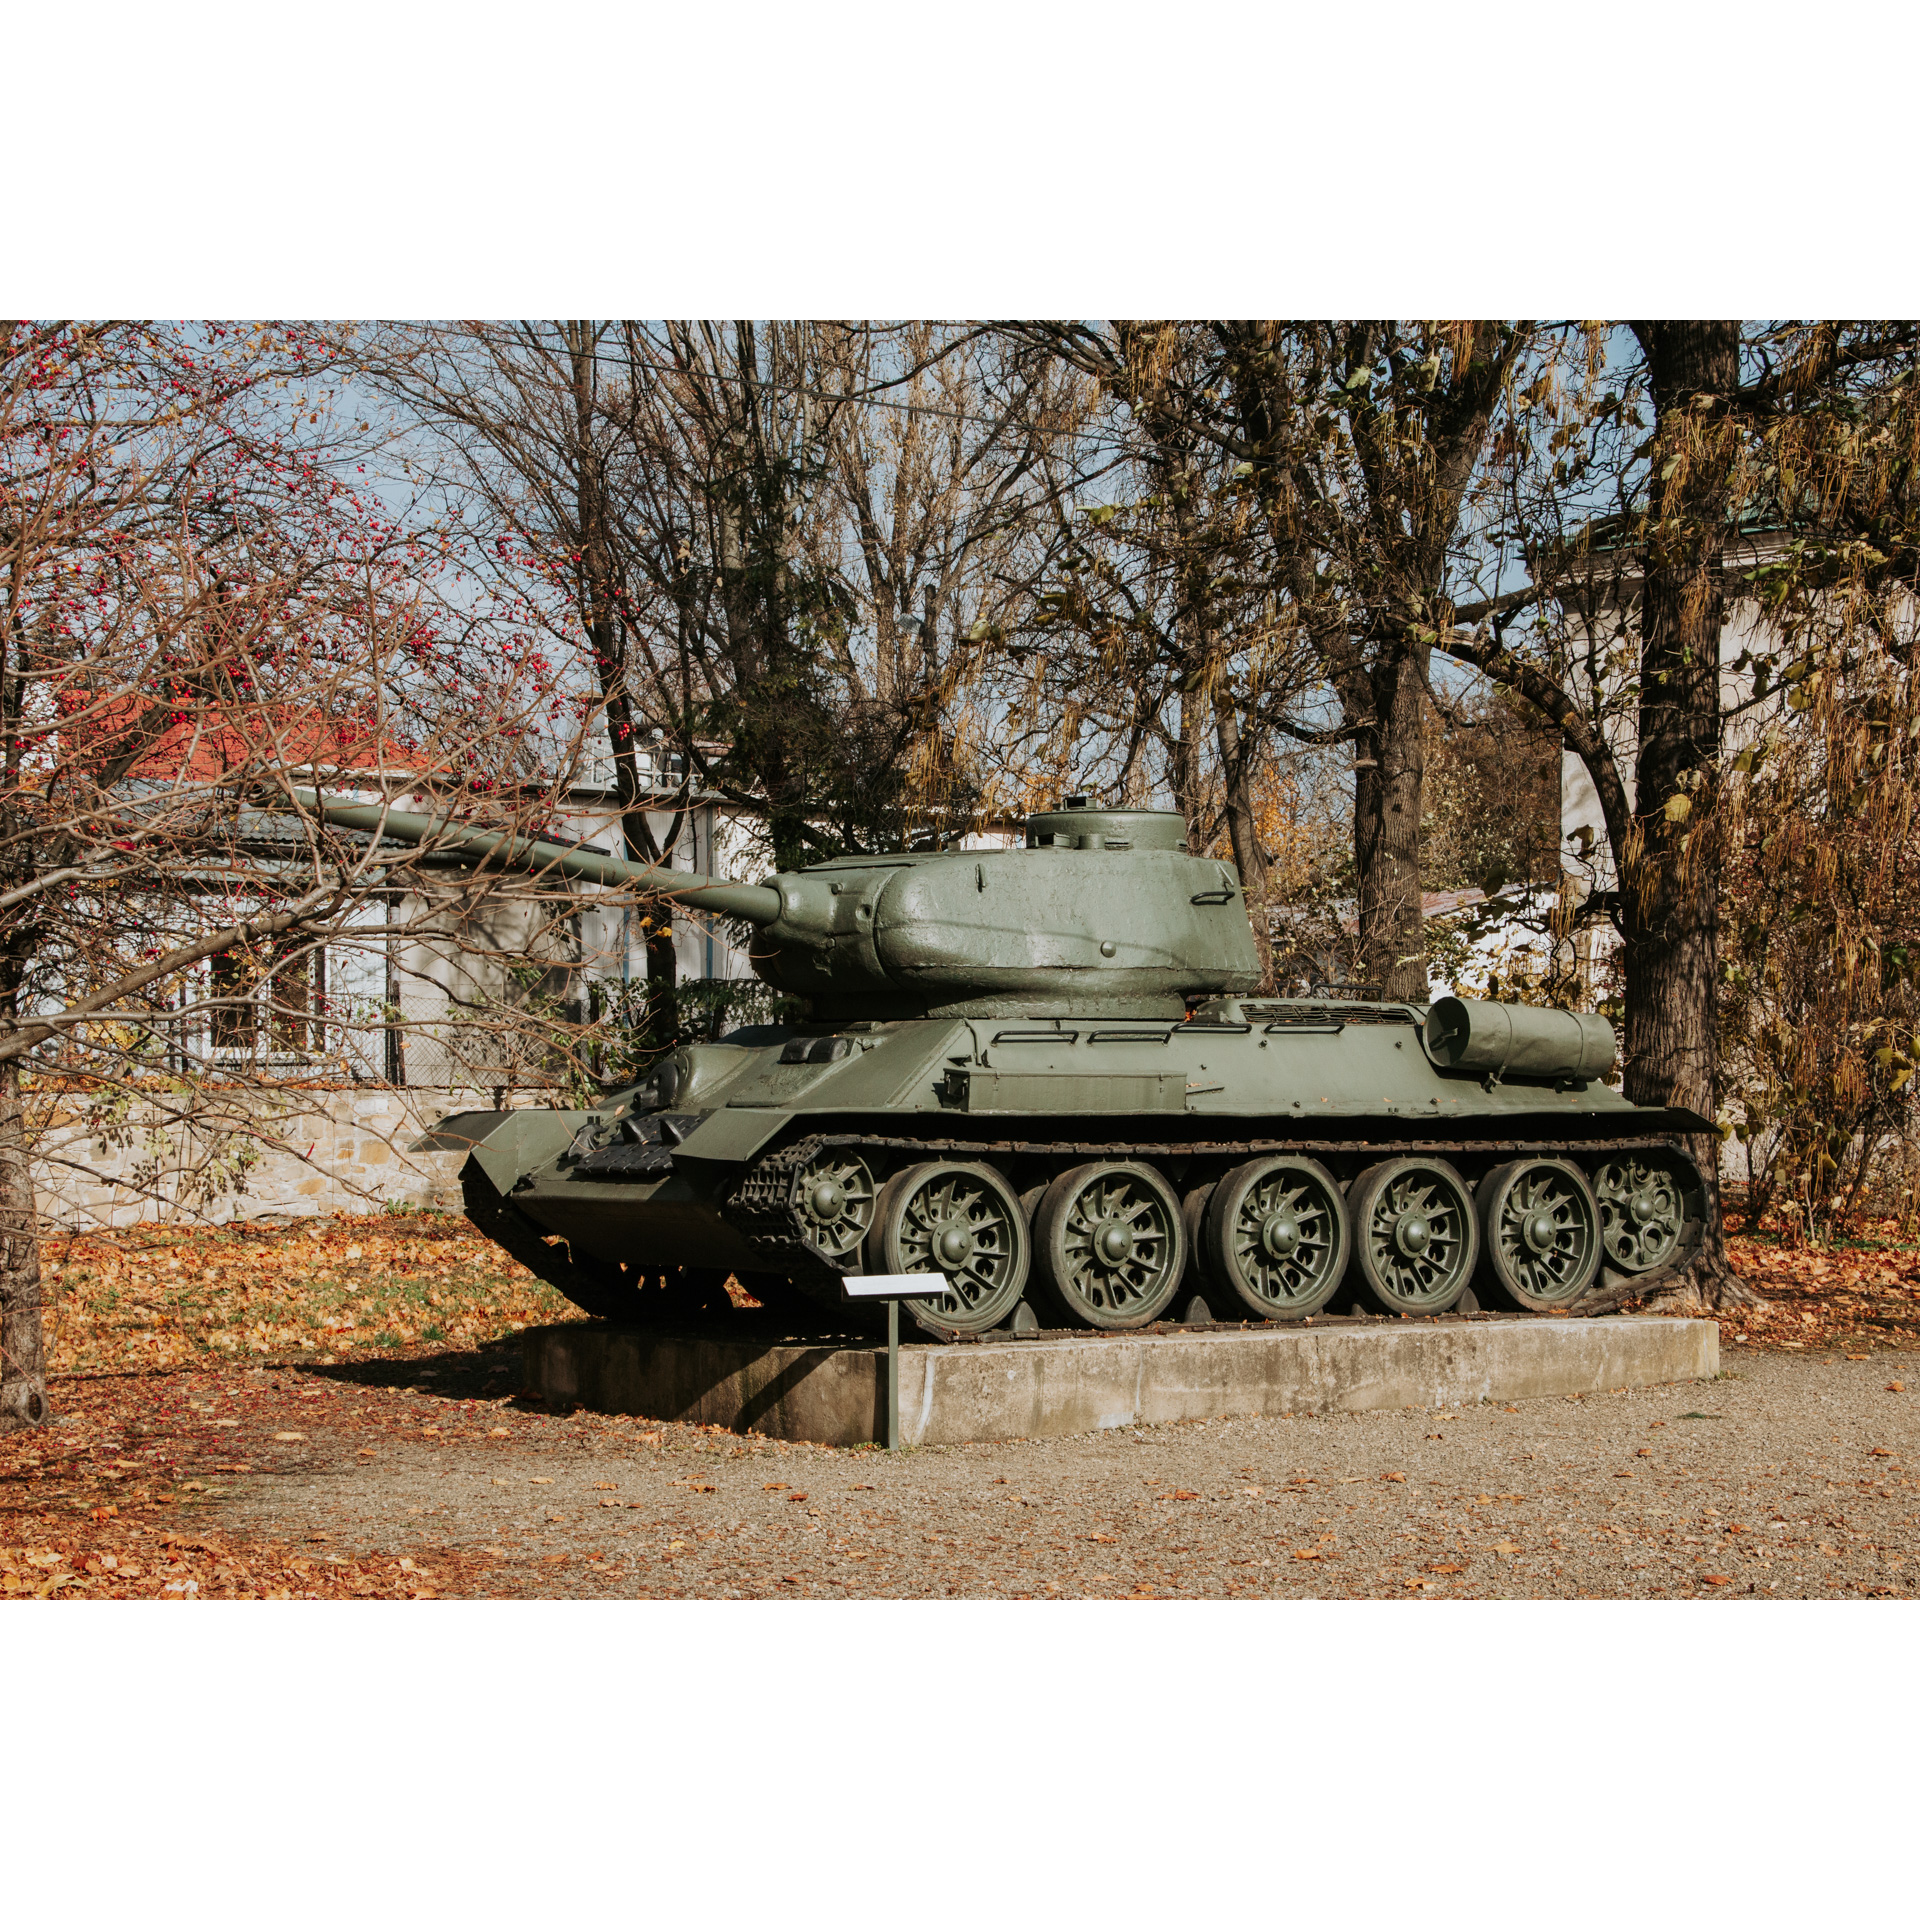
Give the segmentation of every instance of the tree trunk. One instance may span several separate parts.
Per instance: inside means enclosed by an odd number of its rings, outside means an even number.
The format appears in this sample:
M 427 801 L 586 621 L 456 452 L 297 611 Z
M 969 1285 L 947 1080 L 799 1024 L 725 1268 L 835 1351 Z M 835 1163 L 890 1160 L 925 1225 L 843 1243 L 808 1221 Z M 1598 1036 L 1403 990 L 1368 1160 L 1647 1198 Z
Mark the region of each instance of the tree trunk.
M 1230 841 L 1243 889 L 1252 897 L 1264 896 L 1268 863 L 1258 841 L 1250 780 L 1237 711 L 1224 687 L 1215 694 L 1216 739 L 1221 758 L 1225 806 Z
M 625 858 L 640 864 L 671 858 L 671 844 L 656 843 L 646 816 L 656 778 L 643 784 L 639 767 L 640 741 L 628 671 L 629 636 L 619 596 L 604 461 L 596 440 L 598 327 L 589 322 L 561 322 L 571 359 L 573 445 L 568 449 L 573 469 L 581 609 L 595 665 L 621 813 Z M 672 1045 L 677 1033 L 677 957 L 672 940 L 672 908 L 668 901 L 654 897 L 647 905 L 648 930 L 645 945 L 648 1039 L 653 1046 Z M 690 797 L 691 760 L 682 803 Z
M 1201 779 L 1201 742 L 1204 700 L 1199 687 L 1200 677 L 1189 654 L 1186 673 L 1181 680 L 1181 706 L 1178 732 L 1171 744 L 1169 782 L 1172 795 L 1186 822 L 1188 854 L 1198 857 L 1204 855 L 1206 846 L 1204 785 Z
M 1620 858 L 1625 977 L 1625 1094 L 1638 1104 L 1676 1106 L 1711 1120 L 1717 1113 L 1717 864 L 1713 856 L 1713 790 L 1721 749 L 1720 640 L 1725 611 L 1723 564 L 1739 435 L 1727 412 L 1739 381 L 1738 326 L 1732 322 L 1663 322 L 1635 326 L 1647 361 L 1655 408 L 1651 495 L 1643 561 L 1635 833 Z M 1734 1291 L 1719 1220 L 1718 1136 L 1689 1136 L 1689 1149 L 1710 1192 L 1708 1237 L 1686 1277 L 1669 1297 L 1690 1308 L 1713 1307 Z
M 1356 770 L 1354 834 L 1361 980 L 1381 988 L 1384 998 L 1424 1003 L 1428 997 L 1419 849 L 1424 777 L 1424 726 L 1429 648 L 1424 645 L 1395 645 L 1367 672 L 1373 721 L 1359 742 L 1376 765 Z
M 678 1038 L 677 959 L 670 903 L 657 899 L 649 903 L 645 950 L 647 993 L 647 1020 L 652 1045 L 659 1047 L 674 1045 Z
M 18 1060 L 0 1061 L 0 1432 L 42 1423 L 47 1417 L 42 1290 L 36 1208 Z
M 1267 900 L 1267 861 L 1258 841 L 1249 770 L 1237 712 L 1223 685 L 1215 688 L 1216 737 L 1222 765 L 1225 806 L 1230 841 L 1260 961 L 1263 991 L 1273 991 L 1274 983 Z

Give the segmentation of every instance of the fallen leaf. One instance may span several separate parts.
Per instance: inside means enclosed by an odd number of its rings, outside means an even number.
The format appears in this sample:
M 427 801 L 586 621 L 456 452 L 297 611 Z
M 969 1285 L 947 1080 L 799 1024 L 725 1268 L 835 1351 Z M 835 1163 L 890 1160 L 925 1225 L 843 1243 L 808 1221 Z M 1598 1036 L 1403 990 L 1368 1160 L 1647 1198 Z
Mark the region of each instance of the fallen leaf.
M 804 1502 L 809 1496 L 804 1492 L 793 1492 L 788 1495 L 789 1502 Z
M 1711 1586 L 1723 1586 L 1729 1583 L 1731 1577 L 1724 1575 L 1712 1574 L 1702 1576 L 1704 1584 Z
M 1892 1457 L 1892 1450 L 1882 1447 L 1876 1447 L 1871 1450 L 1871 1457 Z
M 304 1433 L 291 1431 L 275 1432 L 271 1437 L 276 1441 L 289 1442 L 300 1442 L 305 1441 L 307 1437 Z
M 1177 1489 L 1167 1498 L 1182 1501 L 1195 1500 L 1201 1497 L 1196 1491 Z
M 616 1491 L 616 1483 L 602 1482 L 592 1483 L 593 1490 L 600 1491 Z
M 1090 1542 L 1102 1544 L 1116 1544 L 1116 1537 L 1104 1534 L 1090 1534 L 1083 1537 Z
M 1406 1478 L 1405 1474 L 1401 1472 L 1392 1472 L 1382 1476 L 1383 1481 L 1404 1483 Z
M 490 1429 L 488 1437 L 510 1437 L 510 1430 L 504 1427 L 495 1427 Z
M 1322 1554 L 1316 1549 L 1303 1549 L 1294 1549 L 1292 1557 L 1299 1561 L 1318 1560 L 1323 1558 Z
M 1637 1450 L 1638 1457 L 1652 1457 L 1652 1449 L 1643 1447 Z
M 1905 1392 L 1905 1381 L 1895 1381 L 1888 1384 L 1887 1390 L 1891 1392 Z
M 771 1491 L 778 1490 L 785 1491 L 789 1483 L 779 1482 L 772 1483 L 763 1483 L 763 1490 Z

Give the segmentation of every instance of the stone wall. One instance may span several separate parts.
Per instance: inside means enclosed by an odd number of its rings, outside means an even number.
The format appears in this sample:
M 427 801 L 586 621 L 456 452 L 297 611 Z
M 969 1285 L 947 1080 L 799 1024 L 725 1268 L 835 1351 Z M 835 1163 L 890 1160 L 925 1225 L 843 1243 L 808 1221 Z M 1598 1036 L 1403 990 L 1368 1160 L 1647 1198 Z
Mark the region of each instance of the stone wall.
M 373 1087 L 260 1097 L 245 1132 L 228 1127 L 225 1137 L 257 1156 L 233 1184 L 211 1194 L 194 1191 L 193 1162 L 206 1157 L 207 1133 L 194 1140 L 160 1113 L 136 1111 L 114 1137 L 85 1123 L 54 1126 L 41 1137 L 36 1175 L 44 1217 L 52 1224 L 76 1230 L 178 1221 L 373 1213 L 398 1205 L 460 1210 L 459 1173 L 465 1150 L 428 1150 L 419 1144 L 426 1128 L 449 1113 L 491 1101 L 455 1093 Z M 531 1096 L 512 1104 L 536 1104 Z

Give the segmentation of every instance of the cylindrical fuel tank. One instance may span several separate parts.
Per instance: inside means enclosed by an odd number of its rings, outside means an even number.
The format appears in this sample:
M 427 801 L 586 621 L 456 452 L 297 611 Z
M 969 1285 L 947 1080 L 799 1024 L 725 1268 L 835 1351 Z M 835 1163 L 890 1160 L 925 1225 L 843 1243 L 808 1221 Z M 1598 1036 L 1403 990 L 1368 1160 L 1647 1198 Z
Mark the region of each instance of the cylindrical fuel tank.
M 1429 1055 L 1438 1066 L 1504 1077 L 1586 1080 L 1604 1079 L 1612 1070 L 1617 1052 L 1612 1026 L 1601 1016 L 1551 1008 L 1496 1003 L 1446 996 L 1432 1003 L 1425 1026 L 1425 1043 Z

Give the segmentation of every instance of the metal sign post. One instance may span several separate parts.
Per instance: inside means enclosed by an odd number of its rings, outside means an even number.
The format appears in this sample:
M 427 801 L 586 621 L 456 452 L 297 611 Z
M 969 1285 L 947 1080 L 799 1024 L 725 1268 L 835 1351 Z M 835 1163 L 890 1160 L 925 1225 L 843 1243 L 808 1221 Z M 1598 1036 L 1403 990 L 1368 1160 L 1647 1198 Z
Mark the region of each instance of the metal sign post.
M 949 1284 L 945 1276 L 934 1273 L 879 1275 L 842 1275 L 843 1297 L 849 1301 L 886 1301 L 888 1317 L 888 1350 L 885 1387 L 887 1448 L 890 1452 L 899 1450 L 898 1359 L 898 1327 L 899 1303 L 902 1299 L 939 1297 L 948 1291 Z

